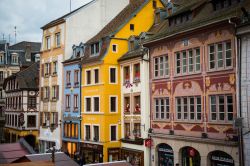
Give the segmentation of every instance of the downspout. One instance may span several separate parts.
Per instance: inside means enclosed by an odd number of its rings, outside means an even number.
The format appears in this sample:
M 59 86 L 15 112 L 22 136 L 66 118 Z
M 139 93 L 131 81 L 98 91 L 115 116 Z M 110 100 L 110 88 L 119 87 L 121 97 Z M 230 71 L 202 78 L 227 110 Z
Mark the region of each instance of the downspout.
M 79 143 L 80 141 L 79 148 L 79 153 L 80 151 L 81 142 L 82 138 L 81 140 L 82 134 L 81 136 L 82 127 L 81 129 L 82 124 L 81 126 L 82 118 L 82 113 L 81 115 L 82 111 L 82 104 L 81 106 L 82 102 L 81 97 L 82 97 L 81 92 L 82 86 L 81 88 L 82 82 L 82 65 L 80 64 L 78 64 L 78 66 L 80 70 L 80 81 L 79 86 L 80 84 L 79 88 L 80 86 L 80 95 L 78 96 L 80 96 L 79 100 L 80 104 L 79 102 L 80 109 L 79 113 L 80 111 L 80 117 L 79 115 L 80 119 L 80 131 L 79 132 L 80 136 L 80 140 Z M 79 155 L 80 157 L 80 152 Z
M 237 24 L 234 22 L 229 18 L 228 21 L 228 23 L 234 26 L 235 40 L 235 44 L 234 44 L 236 48 L 235 47 L 236 57 L 236 80 L 238 80 L 238 85 L 236 85 L 236 91 L 238 88 L 238 96 L 236 96 L 236 99 L 238 99 L 238 104 L 240 105 L 236 107 L 239 109 L 238 114 L 239 112 L 239 117 L 242 117 L 241 106 L 241 40 L 239 37 L 239 42 L 236 34 L 236 30 Z M 244 166 L 245 165 L 244 160 L 244 152 L 242 132 L 242 128 L 239 128 L 238 131 L 239 138 L 238 141 L 239 147 L 238 145 L 239 155 L 239 164 L 242 166 Z M 238 74 L 238 79 L 237 77 Z

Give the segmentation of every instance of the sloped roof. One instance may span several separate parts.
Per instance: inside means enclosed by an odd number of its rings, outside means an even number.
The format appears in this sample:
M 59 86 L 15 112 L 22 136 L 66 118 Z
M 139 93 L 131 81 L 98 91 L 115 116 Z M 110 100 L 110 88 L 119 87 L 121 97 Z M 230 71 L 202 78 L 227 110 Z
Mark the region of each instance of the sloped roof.
M 88 41 L 87 40 L 87 44 L 90 43 L 96 42 L 103 38 L 108 36 L 112 34 L 114 32 L 123 24 L 131 18 L 132 14 L 136 12 L 143 3 L 147 3 L 149 1 L 147 0 L 132 0 L 121 12 L 106 25 L 100 32 Z
M 197 0 L 197 3 L 201 4 L 201 2 L 205 4 L 202 8 L 203 9 L 198 10 L 192 20 L 185 23 L 174 26 L 169 26 L 168 20 L 164 21 L 165 27 L 157 33 L 150 38 L 144 41 L 144 44 L 150 43 L 154 41 L 163 39 L 169 37 L 198 28 L 205 27 L 211 24 L 218 23 L 224 21 L 226 21 L 231 18 L 241 17 L 242 12 L 241 11 L 241 7 L 245 6 L 246 10 L 250 8 L 250 1 L 246 0 L 230 7 L 216 11 L 213 11 L 213 7 L 211 1 L 212 0 L 206 0 L 206 2 L 203 1 L 205 0 Z M 179 10 L 183 11 L 183 9 L 180 5 L 180 8 L 176 11 L 177 13 L 182 14 L 182 12 L 177 11 Z M 189 10 L 194 10 L 194 6 L 189 6 Z
M 64 153 L 62 152 L 58 152 L 56 153 L 55 154 L 55 166 L 79 166 L 79 165 Z M 52 154 L 50 153 L 45 153 L 41 154 L 28 155 L 24 156 L 26 157 L 31 161 L 33 162 L 38 161 L 51 161 Z
M 46 29 L 53 26 L 63 22 L 66 21 L 64 19 L 68 16 L 74 13 L 79 10 L 88 5 L 94 1 L 96 0 L 93 0 L 89 2 L 90 3 L 85 4 L 78 8 L 60 17 L 54 20 L 53 20 L 50 22 L 41 27 L 41 29 Z
M 20 42 L 16 44 L 9 46 L 9 50 L 20 50 L 25 51 L 27 46 L 30 46 L 31 48 L 31 52 L 40 52 L 41 47 L 41 43 L 39 42 L 35 42 L 24 41 Z
M 4 81 L 3 87 L 6 88 L 7 82 L 12 79 L 16 78 L 17 81 L 20 89 L 38 89 L 38 84 L 37 80 L 39 76 L 39 62 L 35 62 L 37 63 L 34 63 L 30 66 L 29 67 L 14 74 L 6 78 Z

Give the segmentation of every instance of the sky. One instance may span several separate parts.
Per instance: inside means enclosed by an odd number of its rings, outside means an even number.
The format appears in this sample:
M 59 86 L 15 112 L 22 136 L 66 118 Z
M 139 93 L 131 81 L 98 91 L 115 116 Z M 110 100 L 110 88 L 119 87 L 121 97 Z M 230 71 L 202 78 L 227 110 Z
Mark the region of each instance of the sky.
M 9 35 L 10 37 L 10 43 L 13 44 L 15 43 L 15 31 L 14 27 L 17 27 L 16 33 L 17 35 L 16 42 L 27 41 L 41 42 L 42 38 L 42 31 L 40 28 L 47 23 L 69 12 L 70 12 L 70 0 L 0 0 L 0 40 L 2 40 L 4 34 L 4 39 L 9 42 Z M 71 0 L 71 10 L 73 10 L 91 1 L 92 0 Z

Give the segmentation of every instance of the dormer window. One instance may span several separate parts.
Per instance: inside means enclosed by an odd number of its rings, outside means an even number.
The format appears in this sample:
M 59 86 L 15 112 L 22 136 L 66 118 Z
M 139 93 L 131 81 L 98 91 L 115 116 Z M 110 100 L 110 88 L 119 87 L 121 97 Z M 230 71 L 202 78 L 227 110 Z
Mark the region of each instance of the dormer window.
M 97 43 L 91 44 L 91 56 L 95 56 L 95 55 L 99 54 L 100 50 L 100 46 L 98 41 Z
M 161 23 L 160 22 L 160 18 L 161 20 L 160 16 L 160 12 L 156 12 L 158 13 L 155 13 L 155 24 Z
M 12 56 L 11 60 L 12 59 L 11 63 L 12 61 L 12 64 L 17 64 L 18 62 L 18 55 L 15 53 L 13 53 Z
M 157 2 L 154 0 L 153 1 L 153 8 L 156 9 L 157 7 Z
M 243 0 L 213 0 L 212 3 L 213 3 L 213 7 L 214 11 L 215 11 L 229 7 L 241 2 Z
M 134 40 L 131 40 L 130 43 L 130 51 L 134 50 L 135 46 L 135 44 Z

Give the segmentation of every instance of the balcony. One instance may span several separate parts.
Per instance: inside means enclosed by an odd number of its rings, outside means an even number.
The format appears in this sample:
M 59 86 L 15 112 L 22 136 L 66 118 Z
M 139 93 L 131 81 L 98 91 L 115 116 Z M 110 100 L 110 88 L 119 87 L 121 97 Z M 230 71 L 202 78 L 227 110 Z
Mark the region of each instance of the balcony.
M 144 140 L 145 139 L 136 137 L 135 139 L 131 139 L 127 137 L 126 138 L 122 138 L 121 141 L 121 142 L 126 143 L 137 145 L 143 145 L 144 141 Z

